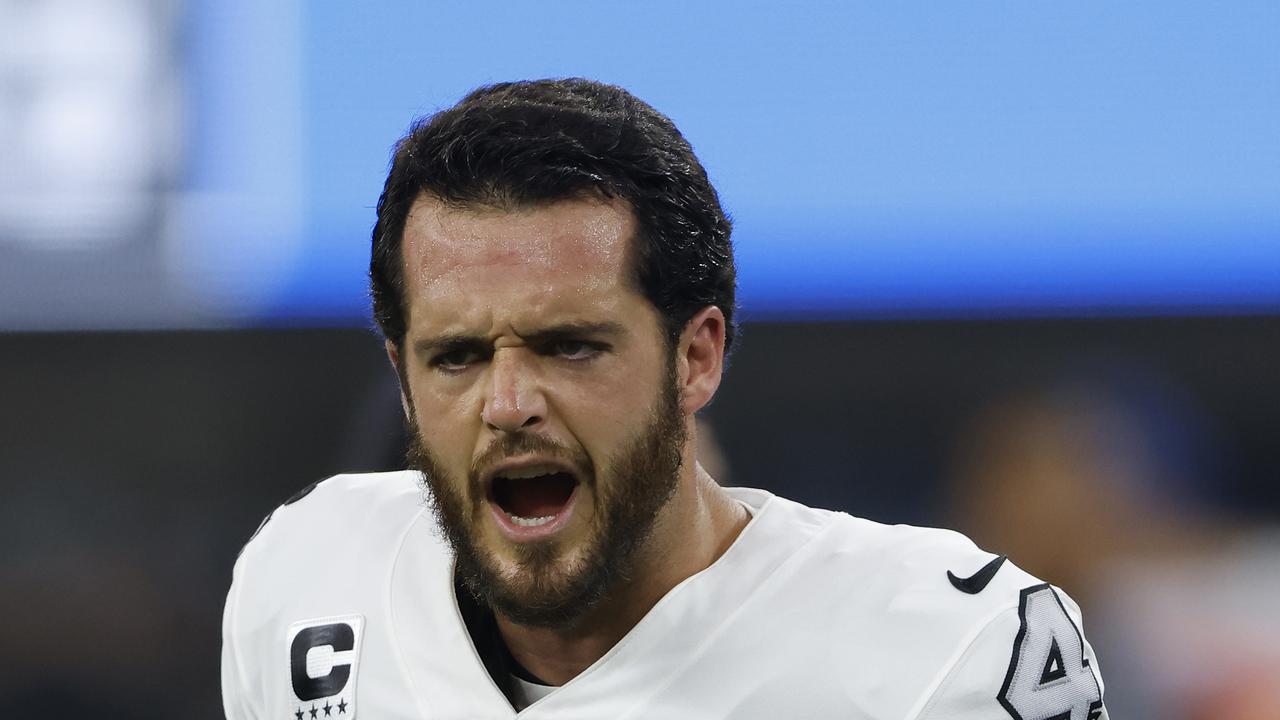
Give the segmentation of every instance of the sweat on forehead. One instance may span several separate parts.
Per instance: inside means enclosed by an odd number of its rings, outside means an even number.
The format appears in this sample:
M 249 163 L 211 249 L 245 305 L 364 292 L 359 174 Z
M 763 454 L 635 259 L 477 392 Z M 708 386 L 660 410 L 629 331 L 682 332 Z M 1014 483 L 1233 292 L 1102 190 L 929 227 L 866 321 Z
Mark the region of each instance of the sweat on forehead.
M 630 255 L 636 225 L 627 203 L 599 198 L 579 198 L 513 209 L 457 207 L 425 194 L 418 198 L 407 218 L 402 247 L 407 309 L 426 302 L 442 310 L 467 296 L 473 308 L 480 295 L 499 303 L 526 302 L 531 310 L 565 294 L 586 298 L 618 289 L 638 290 Z

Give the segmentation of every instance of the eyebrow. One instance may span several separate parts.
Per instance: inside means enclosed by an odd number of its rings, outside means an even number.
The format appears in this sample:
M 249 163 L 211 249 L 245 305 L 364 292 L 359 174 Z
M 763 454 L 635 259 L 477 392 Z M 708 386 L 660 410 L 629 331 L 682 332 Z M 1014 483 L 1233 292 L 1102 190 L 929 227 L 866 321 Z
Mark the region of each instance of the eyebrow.
M 625 334 L 626 330 L 622 324 L 612 321 L 603 321 L 597 322 L 584 321 L 562 323 L 546 327 L 525 335 L 518 335 L 528 344 L 544 344 L 561 340 L 588 337 L 597 337 L 616 338 Z M 420 355 L 428 355 L 436 352 L 467 348 L 483 347 L 489 343 L 489 339 L 484 336 L 461 333 L 450 333 L 422 339 L 414 343 L 414 349 Z

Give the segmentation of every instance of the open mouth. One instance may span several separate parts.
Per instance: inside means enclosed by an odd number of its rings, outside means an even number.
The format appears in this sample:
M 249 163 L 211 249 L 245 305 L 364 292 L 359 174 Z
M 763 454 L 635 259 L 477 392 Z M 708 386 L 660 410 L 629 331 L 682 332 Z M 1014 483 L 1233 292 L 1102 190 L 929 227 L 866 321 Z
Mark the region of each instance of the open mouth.
M 518 527 L 531 528 L 545 526 L 555 520 L 566 509 L 579 481 L 570 473 L 558 469 L 543 467 L 515 468 L 498 472 L 492 479 L 490 486 L 490 500 Z

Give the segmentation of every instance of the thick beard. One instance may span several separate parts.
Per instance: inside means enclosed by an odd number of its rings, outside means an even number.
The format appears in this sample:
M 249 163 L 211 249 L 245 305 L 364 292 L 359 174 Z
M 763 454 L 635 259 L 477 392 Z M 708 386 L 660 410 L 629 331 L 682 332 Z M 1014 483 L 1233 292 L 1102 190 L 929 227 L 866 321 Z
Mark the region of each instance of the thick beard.
M 569 628 L 634 575 L 637 551 L 651 535 L 658 516 L 675 492 L 687 436 L 672 362 L 668 365 L 666 377 L 649 417 L 635 437 L 610 458 L 605 466 L 603 487 L 588 457 L 535 435 L 514 435 L 494 443 L 483 456 L 487 462 L 530 451 L 570 460 L 584 476 L 579 480 L 595 489 L 597 504 L 592 533 L 572 567 L 564 567 L 563 556 L 572 550 L 553 540 L 528 544 L 518 549 L 519 573 L 515 580 L 504 577 L 490 553 L 479 545 L 475 524 L 487 521 L 480 513 L 477 468 L 473 467 L 466 485 L 447 473 L 434 459 L 415 421 L 410 419 L 408 465 L 422 473 L 436 518 L 454 552 L 456 576 L 475 599 L 516 624 L 548 628 Z M 468 493 L 477 498 L 469 509 Z

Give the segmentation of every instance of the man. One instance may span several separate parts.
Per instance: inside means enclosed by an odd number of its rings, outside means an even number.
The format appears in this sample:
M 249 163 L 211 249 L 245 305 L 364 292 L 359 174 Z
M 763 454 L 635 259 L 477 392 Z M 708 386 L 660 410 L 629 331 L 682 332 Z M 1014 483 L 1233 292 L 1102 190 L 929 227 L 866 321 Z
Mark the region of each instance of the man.
M 371 265 L 374 311 L 399 380 L 412 439 L 409 472 L 334 477 L 286 502 L 243 550 L 226 606 L 223 662 L 224 704 L 229 718 L 591 718 L 1098 718 L 1106 716 L 1093 653 L 1080 635 L 1079 610 L 1064 595 L 952 532 L 887 526 L 802 506 L 758 490 L 721 488 L 694 460 L 694 414 L 712 400 L 734 335 L 734 275 L 729 221 L 690 146 L 667 118 L 619 88 L 579 79 L 501 84 L 480 89 L 416 127 L 399 143 L 378 208 Z

